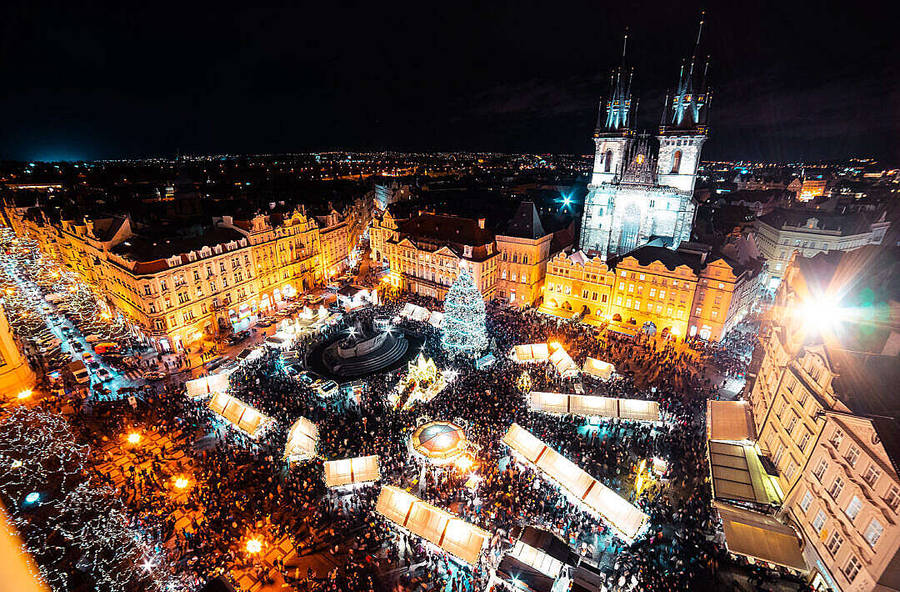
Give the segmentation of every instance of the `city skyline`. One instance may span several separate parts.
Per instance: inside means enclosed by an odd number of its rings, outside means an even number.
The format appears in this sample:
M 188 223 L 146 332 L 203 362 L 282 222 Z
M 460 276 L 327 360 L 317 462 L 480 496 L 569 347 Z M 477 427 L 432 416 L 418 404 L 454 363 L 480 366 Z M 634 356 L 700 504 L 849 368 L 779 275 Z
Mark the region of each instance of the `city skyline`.
M 240 12 L 224 9 L 213 15 L 191 7 L 172 12 L 77 9 L 61 5 L 49 10 L 19 6 L 5 19 L 3 72 L 15 85 L 1 102 L 6 132 L 0 146 L 2 159 L 63 160 L 161 156 L 178 153 L 276 153 L 321 150 L 472 151 L 586 154 L 609 71 L 619 63 L 622 32 L 629 26 L 628 62 L 635 67 L 634 88 L 643 99 L 637 117 L 639 128 L 656 126 L 666 91 L 675 85 L 681 58 L 690 53 L 702 5 L 662 7 L 649 5 L 622 7 L 575 6 L 550 14 L 522 7 L 468 13 L 464 8 L 436 19 L 417 11 L 394 7 L 360 7 L 343 14 L 329 14 L 327 8 L 282 7 Z M 714 130 L 704 151 L 705 158 L 788 161 L 870 156 L 896 162 L 897 119 L 886 109 L 898 96 L 890 61 L 892 40 L 878 32 L 878 25 L 847 8 L 810 14 L 801 7 L 765 5 L 736 8 L 712 7 L 707 17 L 703 53 L 711 55 L 710 82 L 716 98 L 710 114 Z

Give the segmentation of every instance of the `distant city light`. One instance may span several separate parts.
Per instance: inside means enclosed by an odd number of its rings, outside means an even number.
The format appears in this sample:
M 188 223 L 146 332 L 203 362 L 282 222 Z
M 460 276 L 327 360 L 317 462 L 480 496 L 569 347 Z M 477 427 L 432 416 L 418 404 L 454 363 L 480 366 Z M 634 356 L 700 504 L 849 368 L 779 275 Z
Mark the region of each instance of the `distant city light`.
M 246 550 L 248 553 L 255 554 L 261 552 L 262 548 L 262 542 L 258 539 L 254 538 L 247 541 L 246 544 Z
M 137 432 L 130 432 L 127 437 L 127 441 L 131 444 L 135 444 L 139 443 L 141 439 L 141 435 Z
M 36 492 L 30 492 L 25 498 L 25 502 L 28 504 L 33 504 L 37 503 L 40 499 L 40 493 Z

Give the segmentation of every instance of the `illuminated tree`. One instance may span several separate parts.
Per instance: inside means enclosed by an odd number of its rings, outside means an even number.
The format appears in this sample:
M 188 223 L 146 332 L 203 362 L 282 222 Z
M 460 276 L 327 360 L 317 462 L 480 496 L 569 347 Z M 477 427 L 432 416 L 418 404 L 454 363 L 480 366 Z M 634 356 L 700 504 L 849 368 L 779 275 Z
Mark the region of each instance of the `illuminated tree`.
M 485 307 L 483 299 L 468 270 L 463 267 L 447 294 L 444 304 L 444 318 L 442 326 L 442 347 L 452 357 L 461 356 L 474 358 L 487 348 L 488 342 L 485 320 Z

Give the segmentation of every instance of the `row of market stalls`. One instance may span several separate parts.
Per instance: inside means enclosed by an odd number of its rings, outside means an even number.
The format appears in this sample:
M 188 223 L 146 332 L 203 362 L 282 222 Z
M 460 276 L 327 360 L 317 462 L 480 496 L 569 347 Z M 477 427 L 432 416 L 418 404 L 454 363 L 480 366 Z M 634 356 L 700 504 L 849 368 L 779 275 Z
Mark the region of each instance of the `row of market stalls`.
M 656 422 L 660 421 L 659 405 L 656 401 L 632 399 L 613 398 L 598 396 L 532 391 L 528 396 L 528 402 L 530 410 L 547 413 L 565 415 L 569 414 L 587 417 L 601 417 Z
M 777 479 L 777 469 L 759 452 L 749 403 L 745 401 L 711 401 L 707 402 L 707 439 L 712 492 L 725 537 L 726 549 L 734 555 L 744 557 L 753 562 L 761 562 L 771 567 L 780 566 L 796 573 L 807 571 L 800 544 L 800 539 L 794 529 L 777 520 L 772 514 L 782 504 L 784 496 Z
M 516 363 L 537 363 L 550 362 L 563 378 L 575 377 L 580 373 L 578 367 L 562 345 L 557 342 L 548 343 L 542 343 L 517 345 L 512 348 L 511 357 Z
M 399 313 L 400 318 L 429 323 L 436 328 L 440 328 L 443 322 L 444 314 L 439 311 L 430 311 L 429 309 L 410 303 L 406 303 Z
M 648 523 L 648 516 L 635 506 L 588 474 L 574 463 L 564 457 L 517 423 L 513 423 L 501 441 L 508 446 L 517 458 L 534 467 L 547 478 L 558 485 L 567 493 L 569 498 L 591 513 L 600 516 L 617 531 L 625 540 L 634 541 Z
M 383 486 L 376 504 L 376 511 L 400 528 L 424 539 L 457 558 L 469 564 L 477 563 L 480 553 L 490 539 L 490 533 L 462 519 L 454 514 L 432 505 L 404 490 L 393 486 Z

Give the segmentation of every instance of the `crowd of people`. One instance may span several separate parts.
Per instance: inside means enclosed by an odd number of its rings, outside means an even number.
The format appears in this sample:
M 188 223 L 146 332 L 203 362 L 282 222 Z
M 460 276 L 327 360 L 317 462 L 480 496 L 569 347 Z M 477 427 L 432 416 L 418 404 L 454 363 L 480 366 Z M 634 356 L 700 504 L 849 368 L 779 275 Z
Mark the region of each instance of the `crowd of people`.
M 82 425 L 83 437 L 97 441 L 102 433 L 117 433 L 138 421 L 170 436 L 173 444 L 119 488 L 140 529 L 155 539 L 175 570 L 190 574 L 193 583 L 245 571 L 264 583 L 279 579 L 296 590 L 412 590 L 421 584 L 455 592 L 485 590 L 493 568 L 523 526 L 532 525 L 552 531 L 594 568 L 609 590 L 693 590 L 712 581 L 724 554 L 710 497 L 705 446 L 705 403 L 717 390 L 701 369 L 707 363 L 737 374 L 747 370 L 746 339 L 728 337 L 718 346 L 702 348 L 643 334 L 632 337 L 489 303 L 487 321 L 496 363 L 476 372 L 470 363 L 448 359 L 440 347 L 439 331 L 426 323 L 400 319 L 398 328 L 424 337 L 423 352 L 441 368 L 463 369 L 438 397 L 407 410 L 394 409 L 388 399 L 403 369 L 367 377 L 360 400 L 339 395 L 342 405 L 323 398 L 284 371 L 280 352 L 268 348 L 262 356 L 242 363 L 230 376 L 230 393 L 275 420 L 273 429 L 256 441 L 227 426 L 200 401 L 189 400 L 174 385 L 155 394 L 135 409 L 123 405 L 98 411 Z M 440 550 L 394 528 L 374 511 L 379 485 L 371 484 L 344 491 L 325 488 L 321 461 L 371 454 L 378 455 L 382 484 L 398 485 L 492 533 L 490 545 L 476 566 L 460 566 Z M 607 382 L 580 376 L 585 393 L 658 401 L 663 421 L 655 423 L 608 419 L 593 422 L 530 412 L 517 380 L 527 370 L 534 390 L 573 392 L 575 379 L 562 379 L 549 364 L 518 365 L 506 355 L 515 344 L 559 341 L 580 367 L 588 356 L 615 363 L 618 375 Z M 649 529 L 635 541 L 625 541 L 601 519 L 576 506 L 531 468 L 515 462 L 500 439 L 515 421 L 650 515 Z M 474 466 L 467 470 L 434 466 L 410 453 L 408 439 L 416 426 L 427 419 L 455 421 L 476 449 Z M 300 415 L 318 424 L 318 459 L 288 465 L 282 457 L 288 429 Z M 268 541 L 291 540 L 297 558 L 267 567 L 242 546 L 254 534 Z M 665 461 L 667 471 L 638 491 L 634 488 L 638 465 L 656 458 Z M 354 324 L 350 314 L 342 324 L 299 339 L 294 347 L 303 353 Z M 401 299 L 384 298 L 381 305 L 360 314 L 395 317 L 403 303 L 411 300 L 435 308 L 435 303 L 405 296 Z M 186 502 L 170 494 L 171 476 L 189 472 L 196 482 Z M 326 554 L 335 566 L 324 573 L 300 568 L 308 555 Z

